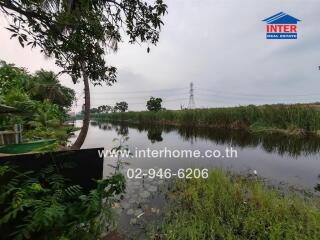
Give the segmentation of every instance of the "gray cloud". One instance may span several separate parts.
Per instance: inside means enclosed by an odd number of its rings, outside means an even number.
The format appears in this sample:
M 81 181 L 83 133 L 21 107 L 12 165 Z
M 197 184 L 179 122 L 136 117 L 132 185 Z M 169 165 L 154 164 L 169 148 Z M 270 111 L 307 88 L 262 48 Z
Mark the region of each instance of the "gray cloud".
M 145 109 L 145 101 L 150 95 L 163 97 L 165 101 L 165 107 L 175 109 L 188 103 L 188 88 L 190 81 L 194 82 L 195 88 L 195 100 L 198 107 L 228 106 L 251 103 L 255 104 L 285 102 L 312 101 L 317 101 L 320 95 L 301 97 L 300 95 L 316 92 L 319 87 L 320 72 L 317 68 L 320 63 L 320 34 L 318 27 L 320 20 L 320 16 L 317 11 L 320 7 L 320 2 L 315 0 L 295 0 L 287 1 L 265 0 L 214 0 L 167 0 L 169 14 L 165 18 L 165 23 L 158 46 L 152 47 L 150 54 L 146 52 L 146 45 L 142 46 L 121 43 L 118 53 L 106 56 L 107 62 L 119 68 L 118 83 L 111 87 L 98 87 L 92 88 L 92 101 L 94 106 L 102 104 L 112 104 L 122 99 L 127 99 L 130 109 L 135 110 Z M 0 38 L 2 45 L 0 58 L 28 68 L 32 71 L 43 68 L 59 71 L 52 60 L 45 60 L 38 51 L 21 49 L 17 42 L 9 39 L 9 33 L 2 27 Z M 265 40 L 265 25 L 261 20 L 281 11 L 285 12 L 302 20 L 298 26 L 298 40 Z M 79 94 L 82 90 L 82 84 L 74 86 L 68 77 L 63 77 L 62 82 L 68 86 L 73 86 Z M 1 27 L 6 23 L 2 16 L 0 20 Z M 162 89 L 178 89 L 176 90 L 157 91 Z M 77 109 L 83 104 L 80 99 Z

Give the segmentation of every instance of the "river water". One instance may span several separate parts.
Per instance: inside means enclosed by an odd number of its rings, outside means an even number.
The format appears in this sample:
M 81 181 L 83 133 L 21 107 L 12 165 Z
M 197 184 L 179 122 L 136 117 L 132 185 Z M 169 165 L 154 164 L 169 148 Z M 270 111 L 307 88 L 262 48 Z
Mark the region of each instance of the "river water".
M 291 136 L 251 134 L 244 131 L 234 131 L 218 129 L 174 127 L 168 126 L 147 126 L 131 124 L 101 123 L 92 121 L 90 125 L 88 135 L 82 148 L 90 148 L 103 147 L 108 150 L 118 145 L 113 140 L 127 135 L 128 139 L 123 145 L 127 145 L 131 153 L 135 153 L 137 149 L 141 150 L 149 148 L 150 151 L 167 149 L 172 150 L 198 150 L 202 155 L 197 158 L 183 157 L 158 157 L 146 156 L 140 157 L 134 156 L 123 160 L 129 163 L 123 170 L 125 175 L 128 168 L 141 169 L 146 172 L 150 169 L 169 169 L 174 173 L 180 169 L 193 168 L 207 168 L 220 167 L 231 171 L 255 174 L 273 184 L 293 186 L 298 189 L 316 192 L 320 181 L 320 140 L 313 137 L 297 137 Z M 147 177 L 142 179 L 128 179 L 126 195 L 118 209 L 122 231 L 135 232 L 127 226 L 138 225 L 148 221 L 150 216 L 158 214 L 163 204 L 163 195 L 157 194 L 166 183 L 166 179 L 151 179 Z M 116 158 L 105 157 L 104 170 L 105 177 L 115 171 L 109 166 L 115 164 Z M 202 156 L 208 150 L 219 150 L 222 154 L 218 158 Z M 226 148 L 236 150 L 236 156 L 228 157 L 224 154 Z M 82 121 L 77 121 L 75 126 L 81 126 Z

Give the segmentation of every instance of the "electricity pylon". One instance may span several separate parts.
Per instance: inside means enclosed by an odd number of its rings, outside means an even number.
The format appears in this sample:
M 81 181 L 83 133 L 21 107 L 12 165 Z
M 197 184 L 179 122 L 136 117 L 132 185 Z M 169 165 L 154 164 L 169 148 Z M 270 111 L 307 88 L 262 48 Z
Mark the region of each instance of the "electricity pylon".
M 193 109 L 195 108 L 194 93 L 193 84 L 191 81 L 190 85 L 189 100 L 188 109 Z

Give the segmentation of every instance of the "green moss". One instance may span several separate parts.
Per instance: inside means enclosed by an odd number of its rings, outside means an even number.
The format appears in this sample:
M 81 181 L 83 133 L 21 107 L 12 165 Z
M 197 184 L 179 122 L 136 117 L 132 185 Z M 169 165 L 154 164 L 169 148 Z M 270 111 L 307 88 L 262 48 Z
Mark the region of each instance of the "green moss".
M 151 231 L 150 235 L 151 239 L 208 239 L 295 239 L 299 240 L 308 239 L 320 239 L 320 211 L 318 207 L 319 199 L 307 200 L 295 195 L 286 196 L 275 190 L 265 187 L 261 182 L 243 177 L 229 175 L 221 170 L 214 170 L 209 173 L 209 179 L 177 180 L 168 194 L 168 207 L 161 229 Z

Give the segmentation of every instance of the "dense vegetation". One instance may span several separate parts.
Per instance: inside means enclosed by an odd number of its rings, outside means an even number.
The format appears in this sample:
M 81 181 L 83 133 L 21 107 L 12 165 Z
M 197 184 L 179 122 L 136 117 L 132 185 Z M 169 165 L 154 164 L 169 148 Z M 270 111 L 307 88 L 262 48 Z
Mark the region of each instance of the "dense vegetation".
M 68 74 L 75 84 L 83 80 L 85 104 L 82 128 L 76 140 L 72 145 L 72 149 L 80 149 L 87 135 L 90 119 L 90 83 L 94 85 L 111 85 L 116 81 L 117 69 L 112 66 L 107 66 L 105 56 L 112 51 L 117 51 L 119 42 L 126 40 L 131 44 L 148 42 L 147 53 L 152 45 L 156 45 L 159 39 L 159 33 L 163 24 L 162 17 L 167 12 L 167 5 L 161 0 L 157 0 L 152 3 L 142 0 L 116 0 L 92 1 L 70 0 L 52 1 L 42 0 L 38 1 L 30 0 L 0 0 L 0 7 L 7 20 L 8 25 L 7 29 L 12 33 L 11 38 L 17 39 L 22 47 L 28 46 L 40 48 L 42 53 L 49 57 L 54 58 L 56 65 L 60 67 L 62 73 Z
M 63 122 L 67 119 L 67 112 L 71 106 L 76 95 L 72 89 L 62 86 L 54 73 L 42 70 L 38 71 L 33 75 L 27 72 L 25 69 L 16 67 L 1 61 L 0 68 L 0 104 L 13 107 L 17 110 L 17 114 L 2 114 L 0 121 L 0 129 L 12 129 L 15 123 L 19 123 L 23 125 L 23 132 L 25 141 L 35 138 L 55 138 L 59 139 L 61 144 L 65 142 L 67 138 L 69 129 L 63 126 Z
M 112 225 L 111 205 L 118 199 L 115 197 L 122 193 L 125 188 L 125 181 L 123 175 L 117 174 L 109 178 L 102 180 L 98 180 L 96 188 L 87 193 L 78 185 L 74 185 L 62 176 L 57 169 L 62 168 L 53 164 L 46 167 L 37 172 L 23 172 L 17 171 L 14 167 L 3 164 L 0 167 L 0 211 L 1 209 L 0 223 L 1 239 L 46 239 L 50 240 L 59 239 L 59 240 L 76 239 L 95 240 L 100 238 L 101 233 L 108 230 Z M 63 162 L 64 168 L 73 168 L 71 162 Z
M 320 239 L 320 211 L 318 207 L 319 203 L 317 199 L 310 200 L 304 200 L 298 196 L 284 196 L 275 190 L 264 187 L 262 183 L 257 180 L 239 176 L 229 175 L 220 170 L 214 170 L 209 173 L 209 179 L 181 179 L 176 182 L 171 190 L 168 194 L 169 203 L 167 212 L 162 227 L 158 227 L 154 229 L 151 235 L 153 239 L 172 239 L 176 240 L 193 239 L 289 239 L 297 239 L 301 240 L 306 239 Z
M 224 108 L 200 109 L 186 110 L 150 112 L 146 111 L 140 112 L 115 113 L 109 114 L 98 114 L 93 117 L 98 120 L 120 121 L 136 123 L 153 123 L 168 124 L 186 126 L 201 126 L 216 127 L 234 129 L 245 129 L 255 131 L 280 131 L 288 133 L 301 134 L 311 132 L 315 133 L 320 131 L 320 112 L 316 107 L 307 105 L 271 105 L 257 106 L 252 105 L 246 106 Z

